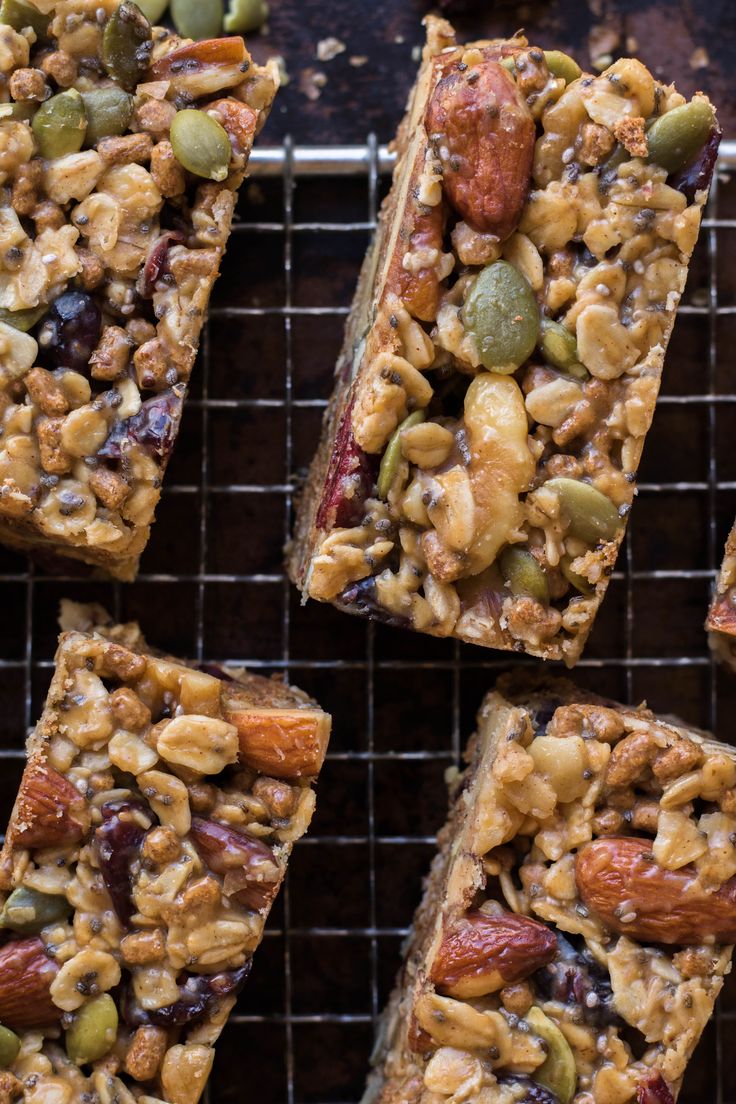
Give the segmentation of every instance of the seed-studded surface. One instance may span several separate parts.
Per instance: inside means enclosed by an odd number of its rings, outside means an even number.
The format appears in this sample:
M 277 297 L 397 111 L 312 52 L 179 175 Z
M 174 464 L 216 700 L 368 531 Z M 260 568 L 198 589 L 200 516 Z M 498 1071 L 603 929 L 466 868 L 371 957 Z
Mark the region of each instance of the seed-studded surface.
M 259 150 L 238 208 L 240 216 L 215 293 L 210 321 L 153 536 L 136 583 L 128 587 L 42 574 L 15 555 L 0 550 L 0 755 L 7 760 L 0 781 L 1 820 L 5 824 L 20 776 L 22 732 L 38 716 L 50 677 L 59 597 L 103 601 L 119 618 L 139 618 L 149 641 L 176 654 L 247 663 L 253 670 L 284 672 L 334 714 L 332 747 L 319 784 L 317 813 L 308 839 L 297 846 L 254 970 L 219 1046 L 208 1104 L 236 1104 L 255 1085 L 260 1104 L 354 1104 L 361 1097 L 375 1017 L 382 1008 L 399 962 L 399 943 L 414 908 L 446 809 L 443 774 L 472 728 L 474 713 L 507 656 L 363 623 L 314 602 L 303 609 L 281 571 L 281 547 L 290 529 L 293 480 L 311 458 L 354 283 L 386 179 L 380 170 L 386 159 L 371 145 L 340 160 L 342 175 L 303 173 L 321 163 L 312 150 Z M 732 743 L 736 677 L 711 665 L 702 628 L 711 584 L 736 508 L 736 388 L 731 367 L 736 339 L 736 184 L 720 176 L 714 191 L 665 367 L 663 391 L 640 471 L 639 506 L 633 511 L 627 544 L 575 679 L 600 693 L 674 713 Z M 736 1074 L 729 1057 L 736 1046 L 736 985 L 731 984 L 690 1068 L 681 1101 L 736 1104 Z

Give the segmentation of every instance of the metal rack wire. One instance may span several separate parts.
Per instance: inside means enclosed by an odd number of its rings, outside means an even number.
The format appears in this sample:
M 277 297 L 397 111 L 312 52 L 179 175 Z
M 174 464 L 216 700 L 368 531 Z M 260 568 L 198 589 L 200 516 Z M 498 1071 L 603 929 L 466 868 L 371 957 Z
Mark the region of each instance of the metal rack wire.
M 280 673 L 315 693 L 335 717 L 333 744 L 320 786 L 319 810 L 310 836 L 298 846 L 251 979 L 221 1041 L 206 1104 L 235 1104 L 256 1082 L 259 1104 L 354 1104 L 360 1095 L 374 1028 L 398 962 L 398 953 L 444 813 L 443 771 L 458 759 L 481 696 L 510 657 L 376 627 L 313 604 L 302 610 L 281 569 L 279 546 L 289 538 L 296 475 L 310 455 L 329 388 L 329 364 L 315 377 L 304 347 L 327 333 L 337 342 L 363 246 L 373 226 L 392 155 L 370 137 L 365 146 L 258 149 L 210 316 L 180 439 L 152 540 L 137 583 L 123 587 L 70 576 L 45 576 L 11 553 L 0 553 L 0 583 L 9 615 L 0 631 L 0 757 L 9 761 L 0 778 L 0 796 L 8 813 L 21 768 L 20 730 L 38 715 L 50 674 L 58 596 L 104 601 L 120 618 L 139 616 L 149 640 L 174 652 Z M 728 241 L 736 229 L 736 188 L 724 174 L 736 164 L 736 143 L 725 143 L 701 241 L 673 343 L 627 541 L 578 678 L 594 690 L 676 712 L 728 739 L 736 686 L 713 663 L 700 627 L 727 528 L 736 510 L 736 469 L 730 437 L 736 428 L 736 391 L 724 357 L 736 311 L 736 273 Z M 680 1100 L 736 1104 L 736 1083 L 724 1058 L 736 1038 L 736 992 L 726 996 L 696 1059 Z

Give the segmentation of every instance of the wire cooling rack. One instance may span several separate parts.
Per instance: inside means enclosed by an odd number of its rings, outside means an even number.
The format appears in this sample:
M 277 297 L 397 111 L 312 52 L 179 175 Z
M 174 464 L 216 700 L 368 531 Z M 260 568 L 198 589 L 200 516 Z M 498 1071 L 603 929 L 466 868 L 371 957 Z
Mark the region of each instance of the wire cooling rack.
M 313 603 L 303 609 L 281 570 L 282 547 L 290 533 L 294 486 L 313 453 L 354 284 L 392 163 L 390 153 L 370 137 L 366 146 L 257 149 L 215 298 L 154 532 L 137 583 L 125 587 L 76 577 L 45 576 L 14 554 L 0 550 L 0 756 L 7 764 L 0 776 L 3 821 L 9 812 L 22 768 L 22 734 L 39 714 L 50 677 L 59 597 L 101 601 L 120 618 L 139 618 L 149 641 L 176 654 L 227 661 L 285 675 L 315 695 L 334 715 L 334 732 L 311 834 L 297 846 L 251 977 L 220 1043 L 206 1104 L 355 1104 L 361 1095 L 375 1024 L 396 973 L 400 950 L 445 813 L 444 770 L 457 760 L 481 698 L 509 656 L 375 626 Z M 712 581 L 736 507 L 736 390 L 731 365 L 736 339 L 736 187 L 726 172 L 736 165 L 736 143 L 726 143 L 665 370 L 663 391 L 640 471 L 639 498 L 605 603 L 575 678 L 592 690 L 676 714 L 729 740 L 736 711 L 736 679 L 712 664 L 702 627 Z M 736 1104 L 736 1071 L 725 1057 L 736 1052 L 736 989 L 730 987 L 697 1052 L 680 1099 L 686 1104 Z

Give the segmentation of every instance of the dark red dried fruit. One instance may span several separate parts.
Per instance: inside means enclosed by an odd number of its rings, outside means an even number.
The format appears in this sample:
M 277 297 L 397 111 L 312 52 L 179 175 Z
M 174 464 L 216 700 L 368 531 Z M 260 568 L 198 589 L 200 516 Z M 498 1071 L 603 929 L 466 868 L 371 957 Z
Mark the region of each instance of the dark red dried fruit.
M 558 931 L 557 936 L 557 954 L 554 960 L 534 974 L 535 989 L 547 999 L 575 1006 L 585 1023 L 598 1028 L 622 1023 L 613 1008 L 613 995 L 609 975 L 596 962 L 586 948 L 578 952 Z
M 151 455 L 157 457 L 163 462 L 167 460 L 174 446 L 182 413 L 184 389 L 176 387 L 143 402 L 138 413 L 114 426 L 112 431 L 98 453 L 99 458 L 120 460 L 127 450 L 130 442 L 138 444 Z
M 121 1004 L 122 1017 L 129 1026 L 155 1025 L 165 1027 L 180 1027 L 195 1022 L 216 1011 L 218 1003 L 224 997 L 239 994 L 249 974 L 252 964 L 250 958 L 241 968 L 210 975 L 189 975 L 180 988 L 180 997 L 176 1002 L 156 1010 L 146 1011 L 137 1004 L 132 987 L 126 989 Z
M 343 415 L 336 437 L 332 455 L 316 520 L 317 528 L 326 530 L 338 527 L 349 527 L 358 523 L 362 516 L 364 503 L 371 491 L 376 479 L 378 458 L 370 456 L 359 447 L 352 434 L 352 399 Z
M 87 370 L 90 358 L 100 339 L 102 319 L 100 309 L 89 295 L 81 291 L 68 291 L 57 298 L 49 309 L 38 333 L 39 359 L 45 366 L 52 368 L 66 368 L 82 372 Z
M 524 1087 L 525 1095 L 520 1099 L 519 1104 L 559 1104 L 559 1100 L 556 1094 L 546 1087 L 539 1084 L 528 1077 L 521 1075 L 499 1078 L 499 1084 L 517 1087 Z
M 151 824 L 156 823 L 155 817 L 149 808 L 140 801 L 123 800 L 104 804 L 101 810 L 103 822 L 96 830 L 95 839 L 101 872 L 116 914 L 123 925 L 127 926 L 135 910 L 131 890 L 131 865 L 139 857 L 146 830 L 140 819 L 146 818 Z
M 660 1073 L 653 1073 L 645 1080 L 641 1081 L 637 1087 L 637 1104 L 674 1104 L 674 1097 Z
M 194 817 L 191 826 L 191 838 L 203 860 L 212 871 L 224 878 L 223 889 L 225 895 L 252 909 L 260 909 L 271 903 L 278 890 L 281 873 L 270 848 L 257 838 L 238 832 L 212 820 Z
M 155 242 L 150 251 L 138 282 L 137 289 L 142 297 L 148 299 L 152 298 L 157 281 L 169 273 L 168 255 L 173 243 L 181 243 L 185 240 L 183 234 L 178 231 L 165 231 Z
M 685 195 L 689 202 L 693 201 L 697 192 L 701 190 L 707 190 L 710 186 L 715 168 L 722 132 L 720 126 L 716 123 L 700 153 L 691 164 L 671 178 L 670 184 Z

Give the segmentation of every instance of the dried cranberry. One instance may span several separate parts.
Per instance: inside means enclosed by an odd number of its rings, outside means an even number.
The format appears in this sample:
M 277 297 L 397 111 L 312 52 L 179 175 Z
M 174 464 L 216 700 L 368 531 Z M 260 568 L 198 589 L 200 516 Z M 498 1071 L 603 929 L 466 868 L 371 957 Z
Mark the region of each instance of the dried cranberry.
M 613 1008 L 613 995 L 609 976 L 595 961 L 587 950 L 578 951 L 558 932 L 558 953 L 555 960 L 535 973 L 534 980 L 539 992 L 548 999 L 560 1001 L 566 1004 L 573 1004 L 579 1008 L 586 1023 L 595 1027 L 603 1027 L 621 1023 Z
M 149 1011 L 143 1009 L 137 1004 L 131 987 L 126 989 L 121 1004 L 123 1018 L 129 1026 L 154 1025 L 165 1027 L 179 1027 L 200 1020 L 208 1014 L 215 1012 L 219 1001 L 224 997 L 234 995 L 240 992 L 251 969 L 250 958 L 241 968 L 212 975 L 189 975 L 179 989 L 180 995 L 176 1002 L 158 1009 Z
M 150 809 L 142 802 L 131 800 L 107 802 L 101 809 L 103 823 L 96 829 L 95 839 L 101 872 L 116 914 L 123 925 L 127 926 L 135 910 L 132 898 L 131 865 L 139 855 L 146 831 L 141 822 L 141 816 L 153 823 L 156 819 Z
M 709 188 L 715 167 L 722 134 L 721 128 L 716 124 L 699 154 L 691 164 L 671 178 L 670 184 L 687 197 L 688 201 L 693 202 L 696 192 Z
M 153 295 L 157 281 L 169 273 L 168 255 L 172 244 L 184 242 L 184 235 L 177 231 L 166 231 L 155 241 L 148 255 L 145 265 L 138 282 L 137 289 L 141 297 L 150 299 Z
M 359 447 L 352 433 L 351 413 L 353 404 L 352 399 L 344 414 L 338 430 L 319 508 L 317 513 L 316 524 L 319 529 L 330 529 L 334 527 L 347 527 L 357 524 L 361 519 L 365 500 L 371 492 L 377 473 L 378 458 L 370 456 Z
M 637 1085 L 637 1104 L 674 1104 L 674 1097 L 660 1073 L 654 1072 Z
M 174 388 L 143 402 L 138 413 L 115 425 L 112 431 L 98 453 L 99 458 L 119 460 L 127 450 L 128 442 L 137 443 L 151 455 L 165 462 L 172 451 L 178 430 L 183 404 L 184 389 Z
M 47 313 L 38 335 L 40 359 L 47 366 L 53 368 L 66 368 L 82 372 L 87 368 L 89 360 L 99 341 L 102 321 L 100 309 L 88 294 L 75 290 L 66 292 L 57 298 Z
M 525 1095 L 520 1099 L 519 1104 L 559 1104 L 559 1099 L 556 1094 L 546 1087 L 539 1084 L 528 1077 L 521 1075 L 516 1075 L 499 1079 L 499 1084 L 517 1087 L 524 1087 Z
M 408 628 L 412 627 L 410 622 L 407 618 L 390 613 L 379 603 L 376 592 L 375 579 L 369 577 L 348 586 L 337 599 L 337 604 L 346 611 L 369 617 L 391 627 Z

